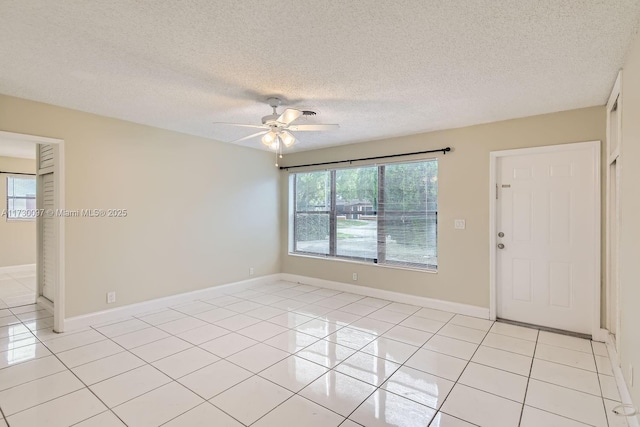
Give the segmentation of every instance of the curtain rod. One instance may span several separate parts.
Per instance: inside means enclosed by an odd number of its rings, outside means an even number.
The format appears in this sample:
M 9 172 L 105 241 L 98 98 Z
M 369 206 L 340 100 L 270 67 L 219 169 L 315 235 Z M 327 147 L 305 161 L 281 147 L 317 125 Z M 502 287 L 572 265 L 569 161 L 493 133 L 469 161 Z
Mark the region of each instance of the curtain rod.
M 279 170 L 288 170 L 292 168 L 296 168 L 327 165 L 333 164 L 350 163 L 359 161 L 363 161 L 390 158 L 422 154 L 438 152 L 442 152 L 445 156 L 447 152 L 451 151 L 451 147 L 445 147 L 445 148 L 430 150 L 407 153 L 388 155 L 355 159 L 325 162 L 308 164 L 289 166 L 281 166 Z
M 36 174 L 34 173 L 30 173 L 16 172 L 0 171 L 0 174 L 4 174 L 19 175 L 23 175 L 36 176 Z

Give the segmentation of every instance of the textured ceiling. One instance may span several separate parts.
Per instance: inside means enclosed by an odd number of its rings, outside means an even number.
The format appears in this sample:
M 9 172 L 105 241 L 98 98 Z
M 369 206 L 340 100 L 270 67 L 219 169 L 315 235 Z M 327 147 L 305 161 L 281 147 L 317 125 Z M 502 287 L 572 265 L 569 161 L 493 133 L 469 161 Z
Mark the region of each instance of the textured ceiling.
M 316 110 L 319 114 L 307 123 L 340 123 L 339 131 L 301 133 L 297 150 L 382 138 L 604 104 L 638 23 L 640 0 L 418 0 L 414 1 L 202 0 L 165 1 L 151 0 L 29 0 L 0 0 L 0 93 L 12 95 L 225 141 L 251 134 L 252 130 L 213 126 L 214 120 L 257 124 L 271 110 L 264 102 L 267 95 L 278 94 L 289 100 L 288 105 Z M 242 145 L 259 147 L 257 138 Z

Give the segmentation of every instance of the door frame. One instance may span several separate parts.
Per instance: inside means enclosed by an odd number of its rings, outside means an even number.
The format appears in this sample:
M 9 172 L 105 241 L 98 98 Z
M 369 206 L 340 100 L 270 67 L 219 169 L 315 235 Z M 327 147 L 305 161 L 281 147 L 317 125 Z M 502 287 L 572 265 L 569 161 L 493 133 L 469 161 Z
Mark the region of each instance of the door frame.
M 55 332 L 64 332 L 65 313 L 65 215 L 58 215 L 56 224 L 57 228 L 57 242 L 56 246 L 58 259 L 57 284 L 54 294 L 54 303 L 42 296 L 42 284 L 40 270 L 42 253 L 41 248 L 39 226 L 41 221 L 37 221 L 38 230 L 37 235 L 37 296 L 36 303 L 54 314 L 54 324 L 53 328 Z M 54 138 L 10 132 L 0 130 L 0 136 L 35 144 L 54 144 L 57 148 L 57 155 L 54 162 L 54 206 L 56 210 L 61 211 L 65 210 L 65 169 L 64 140 Z
M 490 152 L 490 172 L 489 201 L 490 211 L 489 220 L 490 290 L 490 296 L 489 307 L 491 320 L 496 320 L 497 314 L 497 216 L 498 184 L 497 169 L 498 159 L 505 157 L 550 153 L 564 151 L 591 149 L 593 153 L 594 187 L 599 189 L 594 200 L 595 224 L 596 223 L 594 257 L 597 261 L 594 271 L 594 280 L 592 318 L 592 336 L 595 341 L 606 341 L 607 331 L 601 328 L 601 240 L 601 194 L 602 190 L 601 177 L 601 141 L 584 142 L 497 151 Z
M 620 199 L 620 192 L 617 191 L 616 209 L 617 217 L 611 219 L 611 165 L 616 162 L 616 186 L 620 189 L 622 166 L 622 69 L 617 76 L 606 106 L 606 150 L 605 203 L 606 207 L 605 224 L 606 235 L 605 242 L 605 287 L 606 303 L 605 312 L 606 316 L 604 325 L 607 330 L 611 330 L 611 323 L 615 322 L 615 347 L 618 354 L 620 353 L 620 342 L 619 338 L 620 330 L 620 295 L 619 264 Z M 612 223 L 615 223 L 617 251 L 618 257 L 614 266 L 612 264 L 610 255 L 612 251 L 611 230 Z M 611 123 L 611 112 L 617 102 L 618 118 L 617 123 Z M 615 127 L 618 140 L 614 150 L 612 144 L 611 136 L 613 127 Z M 616 273 L 616 283 L 611 283 L 612 271 Z M 616 303 L 613 305 L 613 286 L 615 286 Z

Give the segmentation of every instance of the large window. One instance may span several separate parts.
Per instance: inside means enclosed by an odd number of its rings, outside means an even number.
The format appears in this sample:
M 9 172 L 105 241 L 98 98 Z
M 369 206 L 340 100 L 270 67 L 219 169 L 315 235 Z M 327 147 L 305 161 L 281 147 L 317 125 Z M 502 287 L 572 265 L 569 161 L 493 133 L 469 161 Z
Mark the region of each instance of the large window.
M 35 210 L 36 206 L 36 182 L 35 178 L 27 178 L 7 177 L 7 220 L 34 220 L 36 216 L 29 215 L 29 211 Z
M 360 260 L 368 262 L 391 265 L 399 265 L 433 270 L 437 268 L 437 160 L 349 168 L 291 174 L 293 228 L 293 253 Z

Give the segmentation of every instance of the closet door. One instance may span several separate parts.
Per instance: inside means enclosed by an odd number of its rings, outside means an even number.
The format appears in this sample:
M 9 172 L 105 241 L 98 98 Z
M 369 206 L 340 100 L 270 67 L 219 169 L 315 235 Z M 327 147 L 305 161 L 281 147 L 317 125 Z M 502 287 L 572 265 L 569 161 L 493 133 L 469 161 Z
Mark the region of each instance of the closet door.
M 58 222 L 55 210 L 54 163 L 55 159 L 54 154 L 55 146 L 40 144 L 38 152 L 38 195 L 37 200 L 38 208 L 42 214 L 39 218 L 39 274 L 42 296 L 53 302 L 57 286 L 58 270 L 58 255 L 57 251 L 58 239 Z

